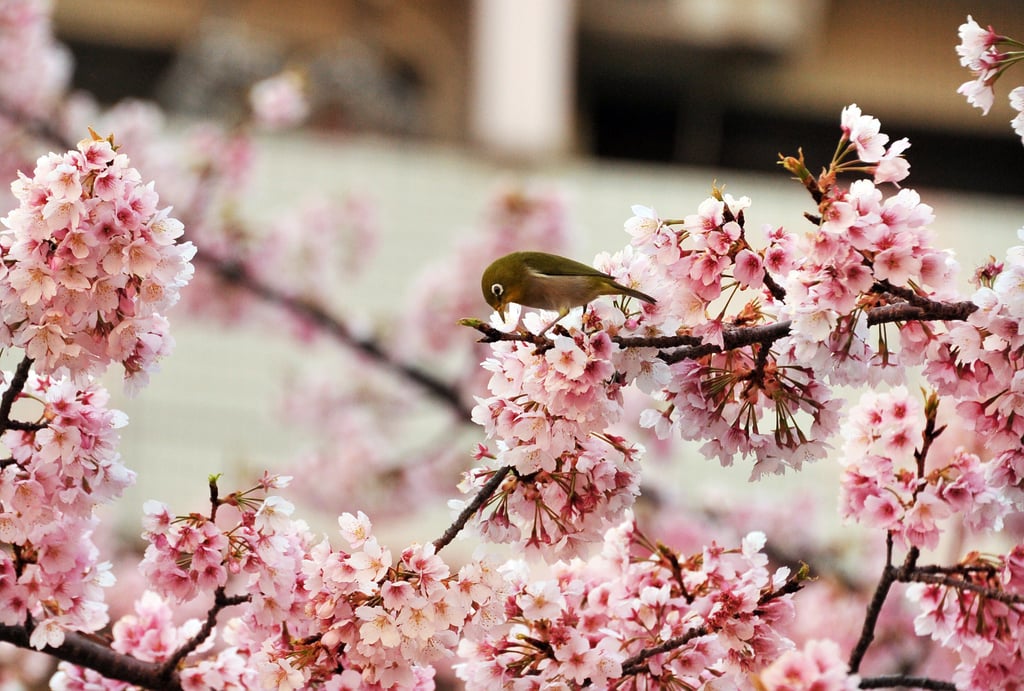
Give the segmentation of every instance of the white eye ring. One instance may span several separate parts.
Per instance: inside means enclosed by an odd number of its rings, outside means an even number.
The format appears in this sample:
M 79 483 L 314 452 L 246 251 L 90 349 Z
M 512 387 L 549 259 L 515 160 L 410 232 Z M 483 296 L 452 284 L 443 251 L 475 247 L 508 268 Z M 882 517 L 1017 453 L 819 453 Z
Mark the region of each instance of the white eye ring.
M 497 297 L 501 297 L 504 292 L 504 288 L 503 285 L 499 283 L 496 283 L 491 285 L 491 292 L 493 296 Z

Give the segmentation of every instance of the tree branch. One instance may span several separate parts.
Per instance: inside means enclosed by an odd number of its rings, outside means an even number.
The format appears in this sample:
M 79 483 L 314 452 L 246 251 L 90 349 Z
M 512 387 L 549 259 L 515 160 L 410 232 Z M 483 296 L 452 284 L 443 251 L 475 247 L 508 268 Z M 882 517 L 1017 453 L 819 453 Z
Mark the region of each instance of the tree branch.
M 658 654 L 664 653 L 682 646 L 694 639 L 709 634 L 705 625 L 689 630 L 684 634 L 667 640 L 655 646 L 645 649 L 623 661 L 622 666 L 622 676 L 634 675 L 643 671 L 646 660 Z
M 7 430 L 12 428 L 12 422 L 10 416 L 14 402 L 22 392 L 26 383 L 34 360 L 26 355 L 18 365 L 12 378 L 0 401 L 0 434 Z
M 893 537 L 891 532 L 886 533 L 886 562 L 879 580 L 866 612 L 861 634 L 850 656 L 848 665 L 850 673 L 854 674 L 858 672 L 862 660 L 874 638 L 877 621 L 890 589 L 896 580 L 896 569 L 892 563 Z
M 216 588 L 214 604 L 207 613 L 206 619 L 199 631 L 162 664 L 162 675 L 169 678 L 173 675 L 179 663 L 207 639 L 215 627 L 218 614 L 227 607 L 245 603 L 251 599 L 249 595 L 237 595 L 229 597 L 225 595 L 224 586 Z
M 146 662 L 118 652 L 96 640 L 75 632 L 69 632 L 60 646 L 46 646 L 40 652 L 66 662 L 91 669 L 107 678 L 121 681 L 150 689 L 160 689 L 164 691 L 180 691 L 182 687 L 176 669 L 165 670 L 163 664 Z M 30 631 L 24 626 L 0 625 L 0 640 L 25 649 L 36 650 L 29 645 Z
M 413 365 L 399 361 L 384 350 L 376 340 L 358 337 L 351 332 L 346 324 L 329 313 L 323 306 L 271 286 L 254 276 L 242 264 L 199 251 L 193 261 L 206 266 L 222 281 L 239 287 L 268 303 L 285 309 L 306 319 L 344 345 L 370 358 L 383 367 L 392 371 L 415 383 L 433 397 L 443 402 L 463 420 L 470 420 L 471 411 L 463 402 L 456 388 L 428 372 Z
M 1024 604 L 1024 595 L 999 590 L 951 576 L 925 572 L 916 569 L 912 569 L 904 574 L 899 574 L 898 580 L 902 582 L 918 582 L 943 586 L 976 593 L 988 600 L 998 601 L 1010 605 L 1019 605 Z
M 461 512 L 457 518 L 433 544 L 436 553 L 446 546 L 451 543 L 472 517 L 492 496 L 506 476 L 512 470 L 512 466 L 505 466 L 495 470 L 493 475 L 481 488 L 477 494 Z
M 669 364 L 760 343 L 768 346 L 790 334 L 792 322 L 787 320 L 778 322 L 726 329 L 723 333 L 723 348 L 716 344 L 703 342 L 693 335 L 674 335 L 651 337 L 612 337 L 613 342 L 623 348 L 654 347 L 666 352 L 659 353 L 659 358 Z M 978 308 L 970 301 L 947 303 L 933 301 L 917 296 L 914 304 L 900 303 L 876 307 L 867 311 L 867 325 L 872 326 L 888 323 L 914 321 L 963 321 Z M 503 332 L 479 320 L 465 319 L 461 323 L 477 330 L 483 335 L 481 342 L 512 341 L 530 342 L 541 346 L 544 339 L 533 334 L 517 332 Z
M 939 691 L 956 691 L 956 686 L 952 683 L 928 678 L 899 675 L 886 675 L 876 677 L 862 678 L 859 684 L 859 688 L 864 689 L 891 688 L 895 687 L 906 688 L 915 688 Z

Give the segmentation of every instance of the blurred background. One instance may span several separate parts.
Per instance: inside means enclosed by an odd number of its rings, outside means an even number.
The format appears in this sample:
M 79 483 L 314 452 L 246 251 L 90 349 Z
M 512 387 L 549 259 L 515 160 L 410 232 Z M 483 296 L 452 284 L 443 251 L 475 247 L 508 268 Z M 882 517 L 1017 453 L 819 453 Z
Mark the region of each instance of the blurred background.
M 394 333 L 418 272 L 474 234 L 496 189 L 520 185 L 556 189 L 564 198 L 573 230 L 572 253 L 584 260 L 628 244 L 621 227 L 633 203 L 653 206 L 666 218 L 691 214 L 715 183 L 754 200 L 748 222 L 799 228 L 810 200 L 777 166 L 778 155 L 803 149 L 813 171 L 826 164 L 838 140 L 840 109 L 854 101 L 894 139 L 910 137 L 911 176 L 906 182 L 935 207 L 940 243 L 956 247 L 966 280 L 976 265 L 1014 243 L 1024 215 L 1024 148 L 1007 123 L 1013 115 L 1004 95 L 1024 77 L 997 85 L 996 105 L 985 118 L 955 91 L 971 75 L 956 60 L 957 28 L 969 15 L 1007 35 L 1024 37 L 1024 16 L 1019 1 L 643 0 L 312 0 L 292 4 L 265 0 L 57 0 L 54 29 L 75 55 L 74 84 L 109 104 L 125 98 L 154 99 L 181 123 L 209 117 L 231 124 L 245 117 L 249 86 L 288 67 L 302 71 L 313 106 L 308 124 L 300 131 L 259 135 L 251 206 L 242 212 L 254 220 L 278 213 L 311 191 L 371 199 L 382 233 L 362 272 L 333 297 L 345 319 L 366 333 Z M 219 330 L 172 313 L 177 350 L 137 400 L 124 399 L 114 382 L 115 404 L 130 413 L 122 454 L 141 477 L 126 509 L 136 517 L 143 499 L 181 493 L 202 501 L 206 474 L 284 466 L 309 440 L 307 431 L 281 422 L 278 392 L 321 355 L 325 344 L 298 344 L 273 328 L 239 325 Z M 745 484 L 746 470 L 723 477 L 731 486 Z M 481 300 L 471 317 L 489 313 Z
M 1024 36 L 1024 12 L 1015 0 L 934 0 L 841 2 L 826 0 L 376 0 L 310 0 L 285 6 L 272 0 L 95 0 L 89 3 L 57 1 L 56 29 L 78 59 L 75 82 L 108 102 L 127 96 L 155 98 L 174 113 L 223 117 L 243 110 L 248 85 L 291 64 L 308 68 L 315 106 L 314 127 L 468 146 L 513 160 L 535 162 L 565 155 L 735 169 L 773 170 L 775 154 L 802 145 L 809 154 L 830 155 L 839 109 L 852 101 L 913 142 L 915 184 L 1020 195 L 1024 178 L 1024 151 L 1008 147 L 1005 95 L 988 118 L 978 117 L 954 90 L 967 76 L 955 56 L 956 30 L 967 14 L 1009 36 Z M 993 166 L 1005 166 L 1005 176 L 991 176 Z

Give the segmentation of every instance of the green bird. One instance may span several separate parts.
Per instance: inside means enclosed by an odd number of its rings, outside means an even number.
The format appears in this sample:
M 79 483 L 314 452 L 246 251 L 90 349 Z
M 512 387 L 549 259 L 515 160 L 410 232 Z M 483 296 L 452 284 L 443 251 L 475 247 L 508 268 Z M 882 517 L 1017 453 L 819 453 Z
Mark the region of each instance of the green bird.
M 602 295 L 625 295 L 653 304 L 657 303 L 655 298 L 619 283 L 611 276 L 583 263 L 553 254 L 533 251 L 512 252 L 496 260 L 484 271 L 481 281 L 482 292 L 486 301 L 504 320 L 507 304 L 514 303 L 527 307 L 557 311 L 559 316 L 537 335 L 542 335 L 564 317 L 573 307 L 585 305 Z

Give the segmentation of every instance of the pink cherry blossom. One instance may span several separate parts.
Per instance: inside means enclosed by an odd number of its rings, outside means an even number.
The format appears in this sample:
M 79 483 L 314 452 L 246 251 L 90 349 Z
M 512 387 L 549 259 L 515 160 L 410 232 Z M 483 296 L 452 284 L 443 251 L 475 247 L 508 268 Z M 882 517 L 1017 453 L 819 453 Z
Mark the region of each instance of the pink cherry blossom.
M 841 126 L 844 133 L 857 150 L 858 158 L 862 161 L 870 163 L 880 161 L 885 151 L 885 146 L 889 139 L 888 135 L 881 133 L 879 119 L 863 114 L 857 104 L 851 104 L 843 109 L 841 117 Z
M 750 645 L 767 658 L 773 658 L 789 645 L 773 628 L 788 617 L 787 597 L 773 600 L 770 606 L 759 604 L 760 594 L 783 582 L 785 571 L 769 573 L 763 556 L 764 536 L 748 535 L 741 548 L 728 550 L 713 544 L 692 557 L 673 555 L 674 562 L 656 554 L 629 556 L 644 543 L 629 515 L 625 523 L 607 531 L 601 556 L 586 562 L 578 560 L 557 565 L 554 580 L 531 583 L 522 572 L 512 577 L 517 593 L 507 607 L 508 621 L 465 637 L 458 651 L 463 660 L 455 669 L 468 689 L 487 688 L 497 679 L 518 677 L 521 669 L 535 670 L 540 685 L 579 688 L 592 684 L 612 687 L 625 676 L 624 664 L 635 652 L 704 626 L 706 633 L 648 659 L 630 672 L 636 685 L 673 681 L 695 687 L 715 679 L 739 684 L 750 675 L 750 659 L 731 653 Z M 679 565 L 673 576 L 671 564 Z
M 303 76 L 293 71 L 286 71 L 261 81 L 254 85 L 250 92 L 250 100 L 256 122 L 269 129 L 279 129 L 300 124 L 309 114 L 310 106 L 307 96 L 304 92 Z
M 807 642 L 802 649 L 786 651 L 764 670 L 759 675 L 760 688 L 766 691 L 853 691 L 859 688 L 860 676 L 848 674 L 846 663 L 840 656 L 840 648 L 831 640 L 812 640 Z
M 176 303 L 179 289 L 191 278 L 194 245 L 174 242 L 181 234 L 181 223 L 157 207 L 158 200 L 152 185 L 143 185 L 140 175 L 108 140 L 96 138 L 80 142 L 77 150 L 40 157 L 32 178 L 22 175 L 11 188 L 21 204 L 2 220 L 10 232 L 10 244 L 0 244 L 7 270 L 0 287 L 4 300 L 3 318 L 10 326 L 6 343 L 24 348 L 40 373 L 70 374 L 74 378 L 101 373 L 112 360 L 122 362 L 126 380 L 133 388 L 144 382 L 158 359 L 169 351 L 171 343 L 164 318 L 159 313 Z M 119 178 L 119 195 L 109 200 L 97 195 L 93 182 L 100 175 Z

